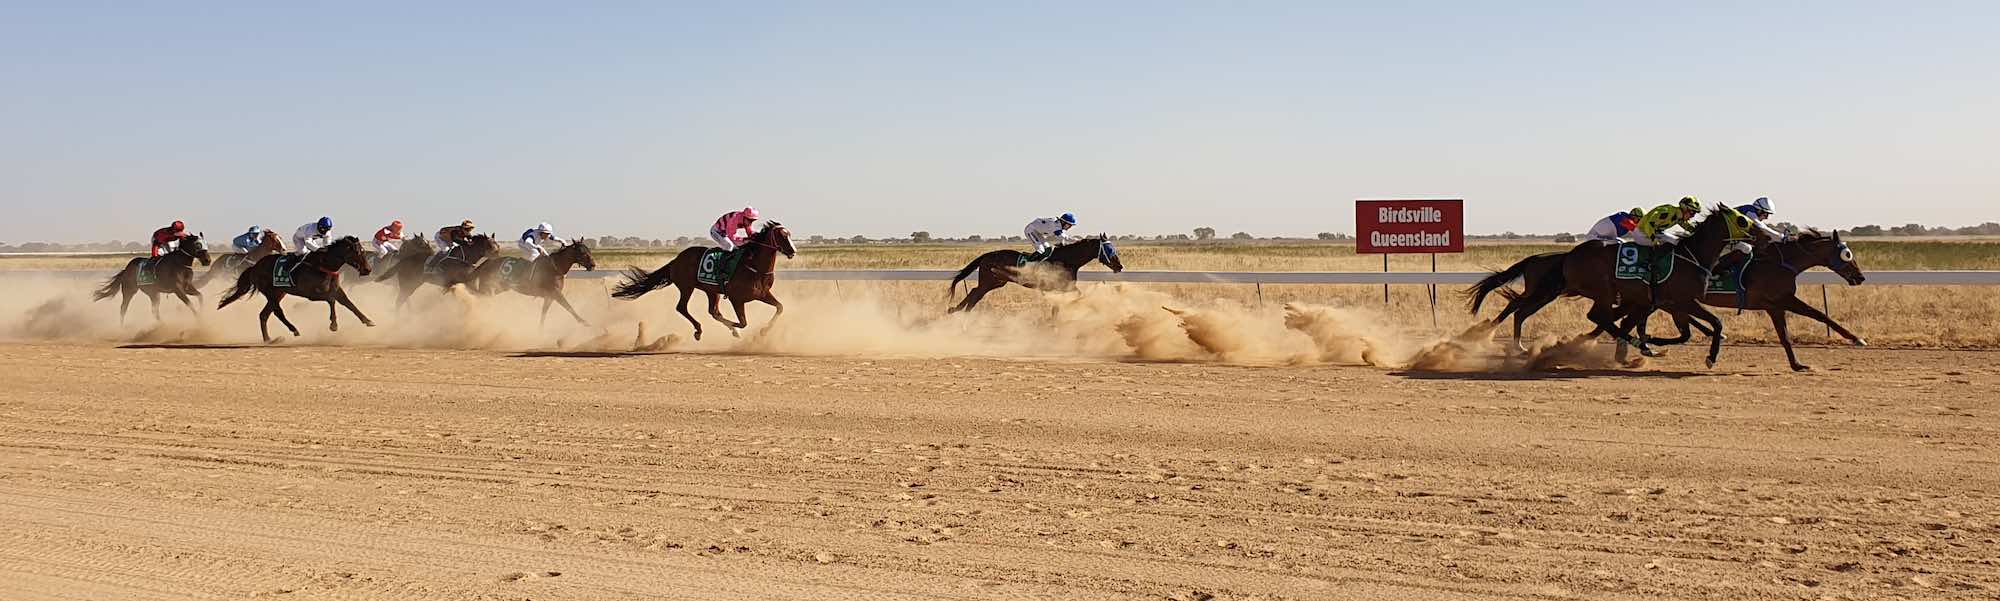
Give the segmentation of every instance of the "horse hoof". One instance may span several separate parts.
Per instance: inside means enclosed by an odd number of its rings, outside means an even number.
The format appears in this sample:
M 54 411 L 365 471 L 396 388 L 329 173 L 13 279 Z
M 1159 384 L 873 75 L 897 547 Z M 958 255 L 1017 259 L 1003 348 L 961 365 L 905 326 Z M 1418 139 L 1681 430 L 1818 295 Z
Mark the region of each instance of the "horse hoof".
M 365 327 L 377 327 L 375 326 L 377 325 L 370 321 L 365 321 L 363 322 Z
M 732 328 L 730 332 L 733 338 L 741 338 L 740 330 Z
M 1857 347 L 1866 347 L 1868 346 L 1867 342 L 1863 339 L 1857 339 L 1852 343 Z
M 1804 372 L 1811 371 L 1814 369 L 1808 365 L 1800 364 L 1791 364 L 1791 369 L 1796 372 Z
M 1705 359 L 1705 367 L 1709 369 L 1713 369 L 1717 364 L 1717 360 L 1713 359 Z
M 693 339 L 697 341 L 701 339 L 702 335 L 702 331 L 696 330 L 693 334 Z
M 339 328 L 338 328 L 337 324 L 330 324 L 329 331 L 333 332 L 337 332 Z

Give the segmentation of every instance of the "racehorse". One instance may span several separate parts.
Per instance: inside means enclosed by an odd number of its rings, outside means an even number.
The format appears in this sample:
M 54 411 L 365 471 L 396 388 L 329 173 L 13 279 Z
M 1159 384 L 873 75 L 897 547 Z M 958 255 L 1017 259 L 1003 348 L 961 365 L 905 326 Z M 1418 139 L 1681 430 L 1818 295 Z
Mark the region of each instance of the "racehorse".
M 614 290 L 612 296 L 624 299 L 634 299 L 670 283 L 678 288 L 680 293 L 677 309 L 694 327 L 694 339 L 700 340 L 703 326 L 687 311 L 688 300 L 697 289 L 707 293 L 710 317 L 729 328 L 732 336 L 740 336 L 739 330 L 748 326 L 743 306 L 750 301 L 760 301 L 775 307 L 774 321 L 784 313 L 784 305 L 771 294 L 775 279 L 776 256 L 781 253 L 788 259 L 796 256 L 788 228 L 771 220 L 744 242 L 746 254 L 722 285 L 712 284 L 697 278 L 710 248 L 697 246 L 685 249 L 664 266 L 650 273 L 635 267 L 628 269 L 626 278 Z M 732 322 L 722 316 L 718 307 L 718 295 L 727 295 L 736 312 L 736 321 Z
M 160 321 L 159 298 L 160 293 L 173 293 L 199 318 L 201 313 L 187 295 L 203 298 L 194 277 L 192 264 L 197 261 L 204 265 L 211 264 L 211 257 L 199 234 L 187 234 L 177 239 L 174 250 L 156 257 L 131 259 L 123 270 L 110 278 L 93 296 L 93 301 L 106 299 L 115 294 L 122 294 L 120 309 L 120 324 L 124 324 L 125 314 L 134 295 L 142 292 L 149 297 L 155 319 Z M 141 266 L 152 281 L 140 284 Z
M 393 256 L 390 267 L 374 278 L 379 281 L 393 277 L 397 278 L 398 292 L 396 308 L 399 312 L 413 292 L 427 282 L 437 284 L 448 292 L 452 286 L 469 282 L 474 269 L 485 259 L 498 253 L 498 246 L 490 235 L 480 234 L 470 237 L 467 241 L 436 260 L 435 269 L 427 269 L 434 253 L 405 251 Z
M 267 344 L 273 340 L 268 333 L 268 320 L 274 313 L 296 338 L 300 333 L 283 312 L 280 302 L 288 293 L 310 300 L 327 302 L 329 310 L 329 331 L 338 331 L 336 303 L 345 307 L 367 326 L 375 326 L 352 302 L 341 287 L 339 274 L 342 265 L 352 265 L 363 277 L 371 273 L 357 237 L 347 236 L 301 257 L 294 255 L 277 255 L 267 256 L 242 272 L 231 290 L 219 302 L 218 309 L 225 307 L 254 290 L 263 293 L 267 303 L 259 315 L 260 333 Z M 282 259 L 293 280 L 290 286 L 280 287 L 273 277 Z
M 958 303 L 947 312 L 954 313 L 972 309 L 990 292 L 1011 282 L 1030 288 L 1037 288 L 1037 283 L 1020 279 L 1020 270 L 1028 265 L 1022 259 L 1027 255 L 1015 249 L 1001 249 L 982 254 L 956 273 L 948 290 L 948 298 L 954 295 L 960 283 L 975 271 L 979 272 L 977 285 Z M 1079 269 L 1093 261 L 1101 263 L 1115 272 L 1122 272 L 1122 263 L 1114 246 L 1104 234 L 1061 245 L 1054 249 L 1045 261 L 1060 268 L 1068 276 L 1060 285 L 1073 288 Z
M 1742 268 L 1738 281 L 1742 290 L 1741 296 L 1733 292 L 1708 292 L 1699 299 L 1703 304 L 1728 309 L 1763 310 L 1769 315 L 1778 338 L 1785 350 L 1790 368 L 1797 372 L 1812 369 L 1797 360 L 1787 323 L 1787 313 L 1796 313 L 1821 322 L 1857 346 L 1866 346 L 1866 342 L 1796 295 L 1797 276 L 1806 270 L 1823 266 L 1837 273 L 1850 286 L 1861 285 L 1866 279 L 1850 247 L 1841 241 L 1837 231 L 1828 236 L 1817 231 L 1808 231 L 1791 240 L 1770 244 Z M 1689 322 L 1684 316 L 1675 315 L 1675 324 L 1680 332 L 1677 337 L 1650 339 L 1653 344 L 1680 344 L 1690 339 Z M 1704 329 L 1704 335 L 1716 336 Z
M 1722 320 L 1696 302 L 1706 289 L 1708 273 L 1725 248 L 1751 234 L 1745 217 L 1719 204 L 1677 244 L 1659 246 L 1659 252 L 1670 252 L 1672 264 L 1694 269 L 1676 269 L 1657 285 L 1637 280 L 1618 279 L 1613 275 L 1619 244 L 1589 240 L 1564 253 L 1548 253 L 1532 256 L 1489 276 L 1466 291 L 1475 312 L 1486 294 L 1519 277 L 1527 281 L 1528 290 L 1517 295 L 1502 293 L 1510 298 L 1509 308 L 1493 320 L 1495 324 L 1510 314 L 1515 315 L 1517 346 L 1520 322 L 1559 296 L 1582 296 L 1593 301 L 1587 316 L 1597 327 L 1575 340 L 1588 339 L 1609 331 L 1620 341 L 1619 356 L 1622 360 L 1627 345 L 1637 346 L 1645 356 L 1659 356 L 1643 335 L 1635 339 L 1630 333 L 1634 328 L 1643 334 L 1648 316 L 1656 309 L 1700 319 L 1714 333 L 1706 362 L 1712 367 L 1720 355 Z
M 398 250 L 386 256 L 379 256 L 373 253 L 366 253 L 371 270 L 383 270 L 392 268 L 402 258 L 417 256 L 428 258 L 435 255 L 436 251 L 427 239 L 421 236 L 412 236 L 402 240 Z M 355 280 L 350 280 L 353 285 L 360 286 L 376 282 L 376 279 L 361 278 L 361 274 L 353 266 L 343 266 L 342 271 L 344 277 L 352 276 Z
M 225 254 L 215 258 L 213 266 L 201 276 L 195 284 L 197 288 L 205 288 L 214 278 L 221 277 L 226 281 L 233 278 L 242 271 L 265 256 L 283 251 L 282 240 L 274 230 L 264 230 L 258 246 L 247 252 Z
M 562 246 L 557 250 L 530 261 L 514 257 L 504 257 L 486 261 L 477 267 L 472 276 L 472 289 L 483 294 L 496 294 L 506 289 L 544 300 L 541 315 L 541 323 L 545 324 L 547 311 L 552 303 L 561 305 L 580 325 L 589 325 L 571 306 L 563 292 L 564 277 L 574 266 L 579 265 L 590 271 L 595 271 L 595 262 L 586 244 L 579 239 Z

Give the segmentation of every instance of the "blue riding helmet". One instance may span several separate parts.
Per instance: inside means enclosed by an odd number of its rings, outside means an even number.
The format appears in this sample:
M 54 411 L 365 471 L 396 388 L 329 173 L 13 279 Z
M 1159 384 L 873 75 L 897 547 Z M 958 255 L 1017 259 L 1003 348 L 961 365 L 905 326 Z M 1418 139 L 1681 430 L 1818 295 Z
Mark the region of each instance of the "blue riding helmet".
M 247 233 L 254 235 L 262 234 L 263 230 L 263 227 L 254 225 L 249 228 Z
M 328 231 L 333 228 L 334 224 L 330 217 L 324 216 L 317 221 L 318 228 L 322 231 Z
M 1059 221 L 1073 226 L 1078 224 L 1078 221 L 1074 214 L 1066 212 L 1059 217 Z

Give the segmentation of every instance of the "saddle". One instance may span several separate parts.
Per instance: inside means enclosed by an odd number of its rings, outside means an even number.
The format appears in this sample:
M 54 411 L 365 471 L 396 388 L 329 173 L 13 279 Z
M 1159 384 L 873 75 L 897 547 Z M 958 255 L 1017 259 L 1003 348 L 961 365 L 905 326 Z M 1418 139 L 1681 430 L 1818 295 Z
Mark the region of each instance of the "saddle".
M 1657 284 L 1665 281 L 1671 276 L 1675 262 L 1672 246 L 1659 246 L 1650 249 L 1632 242 L 1620 242 L 1617 249 L 1613 275 L 1618 279 L 1643 281 L 1652 284 Z
M 145 286 L 157 284 L 157 275 L 154 268 L 161 257 L 153 257 L 141 261 L 135 273 L 135 280 L 138 285 Z
M 502 280 L 510 284 L 517 284 L 530 273 L 533 262 L 525 259 L 510 256 L 500 258 L 498 267 Z
M 1742 260 L 1726 269 L 1717 269 L 1711 273 L 1706 284 L 1706 294 L 1734 294 L 1736 298 L 1736 308 L 1739 314 L 1747 305 L 1747 287 L 1744 280 L 1747 269 L 1753 260 L 1755 256 L 1745 256 Z
M 1018 255 L 1016 267 L 1024 267 L 1030 263 L 1045 261 L 1051 257 L 1053 253 L 1053 249 L 1046 249 L 1030 253 L 1025 253 Z
M 272 286 L 280 288 L 289 288 L 295 285 L 295 273 L 298 267 L 304 263 L 305 255 L 286 254 L 280 256 L 275 260 L 272 271 Z
M 725 251 L 720 249 L 710 248 L 702 257 L 698 265 L 696 276 L 698 282 L 711 285 L 722 286 L 727 283 L 742 260 L 743 254 L 740 248 L 736 251 Z

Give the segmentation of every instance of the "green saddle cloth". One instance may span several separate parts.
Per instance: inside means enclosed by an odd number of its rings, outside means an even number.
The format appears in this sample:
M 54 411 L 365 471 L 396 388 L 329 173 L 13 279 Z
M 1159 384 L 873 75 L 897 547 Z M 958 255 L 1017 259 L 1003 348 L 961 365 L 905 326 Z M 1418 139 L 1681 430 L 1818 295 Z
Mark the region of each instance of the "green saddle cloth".
M 1660 247 L 1652 249 L 1651 257 L 1646 257 L 1650 249 L 1631 242 L 1622 242 L 1617 250 L 1614 274 L 1617 279 L 1638 280 L 1654 283 L 1663 282 L 1671 276 L 1675 261 L 1670 247 Z
M 719 249 L 710 249 L 703 256 L 698 266 L 696 277 L 698 282 L 718 286 L 725 285 L 742 260 L 743 253 L 732 252 Z

